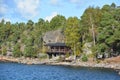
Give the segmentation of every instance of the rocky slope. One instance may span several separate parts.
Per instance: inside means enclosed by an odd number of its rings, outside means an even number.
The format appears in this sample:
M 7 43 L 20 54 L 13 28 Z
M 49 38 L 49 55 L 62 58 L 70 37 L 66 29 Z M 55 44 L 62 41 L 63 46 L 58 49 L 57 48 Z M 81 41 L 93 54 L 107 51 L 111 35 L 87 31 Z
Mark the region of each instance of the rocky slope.
M 58 30 L 46 32 L 43 37 L 43 40 L 46 44 L 49 43 L 62 42 L 64 42 L 64 35 L 61 29 L 58 29 Z

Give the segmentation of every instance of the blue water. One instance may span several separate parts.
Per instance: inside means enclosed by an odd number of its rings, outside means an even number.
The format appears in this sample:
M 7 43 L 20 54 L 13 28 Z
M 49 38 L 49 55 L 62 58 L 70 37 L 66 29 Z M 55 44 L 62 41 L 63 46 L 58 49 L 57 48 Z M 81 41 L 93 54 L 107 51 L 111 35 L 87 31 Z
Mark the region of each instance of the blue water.
M 58 66 L 42 65 L 29 65 L 13 63 L 8 63 L 0 62 L 0 80 L 120 80 L 120 76 L 115 71 L 110 69 L 94 68 L 77 67 L 63 66 Z

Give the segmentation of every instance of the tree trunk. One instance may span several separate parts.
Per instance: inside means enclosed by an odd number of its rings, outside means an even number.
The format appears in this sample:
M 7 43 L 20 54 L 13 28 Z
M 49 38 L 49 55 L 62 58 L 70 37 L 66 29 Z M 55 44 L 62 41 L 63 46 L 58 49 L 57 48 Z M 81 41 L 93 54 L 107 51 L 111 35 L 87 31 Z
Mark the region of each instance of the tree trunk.
M 94 25 L 92 23 L 92 33 L 94 46 L 95 46 L 95 42 L 96 44 L 95 39 L 95 34 L 94 29 Z
M 92 28 L 92 33 L 93 43 L 95 47 L 95 42 L 96 44 L 95 40 L 95 37 L 94 26 L 91 15 L 90 13 L 90 21 Z
M 75 61 L 76 59 L 76 48 L 74 43 L 74 51 Z

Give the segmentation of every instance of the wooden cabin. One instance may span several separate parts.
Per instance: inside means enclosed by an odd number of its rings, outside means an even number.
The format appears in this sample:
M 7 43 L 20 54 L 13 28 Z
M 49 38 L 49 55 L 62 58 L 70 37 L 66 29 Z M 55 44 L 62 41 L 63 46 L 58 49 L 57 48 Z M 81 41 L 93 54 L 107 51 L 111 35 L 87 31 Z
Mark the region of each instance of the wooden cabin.
M 69 47 L 64 43 L 48 43 L 47 45 L 46 43 L 47 49 L 46 53 L 49 55 L 49 58 L 52 58 L 52 56 L 57 56 L 58 54 L 58 56 L 62 55 L 66 55 L 67 53 L 71 54 L 72 52 L 71 48 Z

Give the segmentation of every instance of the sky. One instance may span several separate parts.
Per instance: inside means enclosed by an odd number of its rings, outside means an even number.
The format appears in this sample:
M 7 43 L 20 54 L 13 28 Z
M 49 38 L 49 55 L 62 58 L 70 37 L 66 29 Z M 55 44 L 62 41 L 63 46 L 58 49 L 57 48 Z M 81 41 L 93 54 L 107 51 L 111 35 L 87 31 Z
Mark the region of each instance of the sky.
M 0 0 L 0 22 L 3 18 L 5 21 L 9 21 L 13 23 L 20 22 L 28 22 L 26 21 L 31 20 L 35 22 L 36 22 L 41 18 L 45 19 L 43 20 L 47 20 L 49 21 L 55 16 L 59 14 L 60 15 L 62 15 L 66 17 L 67 18 L 71 16 L 73 16 L 71 17 L 77 16 L 79 19 L 80 17 L 84 12 L 84 10 L 90 6 L 96 7 L 99 6 L 100 8 L 104 5 L 107 4 L 112 5 L 110 4 L 114 2 L 117 6 L 120 6 L 120 0 Z

